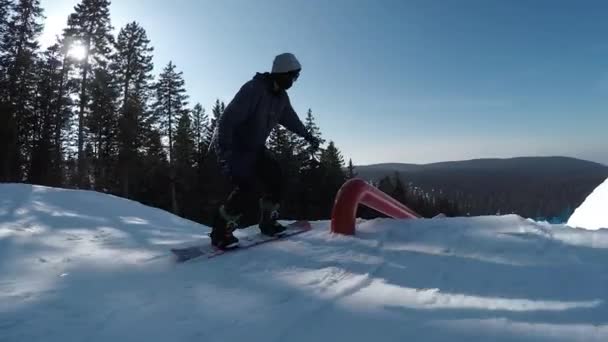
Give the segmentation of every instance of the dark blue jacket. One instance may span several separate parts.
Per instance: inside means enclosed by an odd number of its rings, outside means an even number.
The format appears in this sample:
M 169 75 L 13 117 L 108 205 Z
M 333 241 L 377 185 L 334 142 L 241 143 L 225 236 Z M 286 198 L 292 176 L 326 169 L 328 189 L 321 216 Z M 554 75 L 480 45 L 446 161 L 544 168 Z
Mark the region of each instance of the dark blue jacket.
M 304 138 L 308 137 L 308 132 L 291 105 L 287 92 L 283 90 L 274 91 L 273 82 L 268 73 L 257 73 L 253 78 L 242 86 L 233 99 L 226 107 L 224 112 L 218 121 L 211 146 L 215 151 L 221 166 L 230 176 L 240 179 L 251 177 L 256 156 L 259 151 L 264 148 L 267 139 L 274 127 L 279 124 L 296 134 Z

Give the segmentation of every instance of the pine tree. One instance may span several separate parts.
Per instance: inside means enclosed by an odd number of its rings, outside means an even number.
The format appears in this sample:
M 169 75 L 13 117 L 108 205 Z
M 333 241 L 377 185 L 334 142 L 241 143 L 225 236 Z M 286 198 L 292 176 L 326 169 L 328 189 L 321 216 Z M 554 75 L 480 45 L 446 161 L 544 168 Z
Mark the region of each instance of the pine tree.
M 112 55 L 112 67 L 120 93 L 120 97 L 119 161 L 119 173 L 121 180 L 121 191 L 123 196 L 129 197 L 131 180 L 135 175 L 133 174 L 139 157 L 137 151 L 141 148 L 146 125 L 151 125 L 150 118 L 147 114 L 147 105 L 152 77 L 151 73 L 153 69 L 152 56 L 153 49 L 144 29 L 135 22 L 131 22 L 119 31 L 115 48 L 116 52 Z
M 377 188 L 381 191 L 387 194 L 394 192 L 395 187 L 390 176 L 385 176 L 380 179 L 377 185 Z
M 189 169 L 193 167 L 195 163 L 196 151 L 196 145 L 194 139 L 194 132 L 190 116 L 188 112 L 183 112 L 178 122 L 178 123 L 175 135 L 174 156 L 176 169 Z
M 121 29 L 118 35 L 115 47 L 116 51 L 113 56 L 113 68 L 117 81 L 120 85 L 122 93 L 122 107 L 125 107 L 130 94 L 134 93 L 138 95 L 144 94 L 148 88 L 148 84 L 152 79 L 151 71 L 153 70 L 152 57 L 153 47 L 150 46 L 150 41 L 147 37 L 146 31 L 136 22 L 131 22 Z
M 7 30 L 8 21 L 9 15 L 13 5 L 13 1 L 11 0 L 0 0 L 0 42 L 3 41 L 4 34 Z
M 174 154 L 174 162 L 176 185 L 176 189 L 178 200 L 178 206 L 182 212 L 178 214 L 190 216 L 196 214 L 198 205 L 188 205 L 189 209 L 194 211 L 188 212 L 184 212 L 184 206 L 180 206 L 179 204 L 187 203 L 191 204 L 196 202 L 196 194 L 197 184 L 196 173 L 194 168 L 196 160 L 196 144 L 194 138 L 194 132 L 188 111 L 183 113 L 179 119 L 175 135 Z
M 207 148 L 201 156 L 201 165 L 198 170 L 200 182 L 199 183 L 199 193 L 203 193 L 207 195 L 200 198 L 200 206 L 201 210 L 198 216 L 204 222 L 211 224 L 216 209 L 220 202 L 225 200 L 226 195 L 232 186 L 226 178 L 219 167 L 217 157 L 213 149 L 209 149 L 209 145 L 211 144 L 218 120 L 223 113 L 225 106 L 218 98 L 211 109 L 211 114 L 207 116 L 206 122 L 204 122 L 204 136 L 203 141 L 207 144 Z
M 352 162 L 352 159 L 349 159 L 348 168 L 348 172 L 347 177 L 348 179 L 352 179 L 356 177 L 357 177 L 357 173 L 355 172 L 355 168 Z
M 88 107 L 89 103 L 89 98 L 87 93 L 89 81 L 88 79 L 91 66 L 105 60 L 109 57 L 110 47 L 113 40 L 111 33 L 113 29 L 110 22 L 109 6 L 110 0 L 82 0 L 81 3 L 75 6 L 74 11 L 68 18 L 68 27 L 64 32 L 66 39 L 66 43 L 70 46 L 82 46 L 85 51 L 85 55 L 79 66 L 81 70 L 79 103 L 78 118 L 78 169 L 77 186 L 83 186 L 85 179 L 85 157 L 84 153 L 85 139 L 85 111 Z
M 321 155 L 320 163 L 327 169 L 329 175 L 337 177 L 336 179 L 343 181 L 345 177 L 343 170 L 344 166 L 344 159 L 340 151 L 338 150 L 333 141 L 330 141 L 328 146 L 326 150 L 325 149 Z
M 392 191 L 389 195 L 401 203 L 407 205 L 407 190 L 401 179 L 399 172 L 395 172 L 393 176 L 394 182 L 394 187 Z
M 323 214 L 326 218 L 329 216 L 335 195 L 346 180 L 346 176 L 343 169 L 344 167 L 344 159 L 340 152 L 336 147 L 333 141 L 330 141 L 328 147 L 321 153 L 320 160 L 321 173 L 322 177 L 318 182 L 322 185 L 323 198 L 322 201 Z
M 225 109 L 225 105 L 222 101 L 221 103 L 219 99 L 216 99 L 216 101 L 213 106 L 212 109 L 212 115 L 210 118 L 209 127 L 207 133 L 207 141 L 211 142 L 217 126 L 217 123 L 219 119 L 223 113 Z
M 169 171 L 168 157 L 161 141 L 162 136 L 158 130 L 148 127 L 142 135 L 144 139 L 142 146 L 144 147 L 141 168 L 141 177 L 135 179 L 133 190 L 133 197 L 148 205 L 155 206 L 169 211 L 171 207 L 171 203 L 166 194 L 166 185 L 169 181 L 168 177 Z
M 302 207 L 302 216 L 315 219 L 326 218 L 326 213 L 327 197 L 323 182 L 318 181 L 324 177 L 324 170 L 319 162 L 322 151 L 321 147 L 312 146 L 306 142 L 302 142 L 302 162 L 299 179 L 300 179 L 300 207 Z M 320 130 L 316 123 L 311 109 L 309 109 L 304 122 L 307 131 L 317 138 L 322 145 L 325 141 L 322 138 Z
M 69 44 L 66 44 L 66 38 L 58 39 L 57 44 L 60 52 L 61 64 L 59 74 L 59 80 L 57 94 L 57 99 L 54 110 L 54 123 L 53 144 L 54 148 L 53 163 L 56 172 L 55 177 L 55 183 L 66 185 L 64 171 L 66 155 L 70 153 L 66 148 L 74 132 L 72 126 L 74 101 L 72 100 L 72 96 L 77 90 L 77 82 L 69 77 L 70 72 L 74 66 L 69 56 Z
M 88 91 L 90 99 L 89 108 L 90 112 L 87 118 L 86 126 L 91 134 L 91 143 L 94 152 L 92 160 L 87 157 L 87 161 L 94 161 L 94 188 L 98 190 L 113 192 L 117 186 L 115 181 L 116 159 L 118 152 L 118 119 L 117 112 L 118 90 L 112 76 L 103 63 L 100 63 L 93 71 L 93 76 Z
M 267 148 L 275 154 L 280 155 L 284 153 L 287 154 L 291 152 L 290 147 L 288 144 L 288 140 L 287 133 L 286 129 L 281 126 L 276 126 L 271 132 L 268 139 L 267 144 Z
M 177 72 L 174 64 L 170 61 L 161 74 L 155 87 L 156 93 L 156 101 L 153 106 L 155 114 L 161 126 L 161 131 L 164 136 L 168 137 L 169 144 L 168 149 L 169 160 L 172 161 L 173 157 L 173 145 L 175 130 L 177 122 L 176 118 L 180 117 L 186 109 L 187 101 L 188 96 L 185 93 L 184 81 L 182 72 Z
M 301 153 L 298 151 L 300 142 L 298 137 L 294 134 L 281 126 L 276 126 L 271 132 L 267 145 L 269 150 L 273 153 L 281 168 L 283 187 L 284 191 L 283 196 L 284 200 L 281 211 L 283 215 L 294 216 L 299 214 L 298 209 L 300 183 L 299 181 L 302 162 Z
M 39 77 L 37 87 L 37 97 L 36 114 L 40 127 L 34 137 L 34 146 L 28 180 L 32 183 L 54 186 L 62 186 L 62 166 L 63 162 L 62 133 L 67 127 L 67 119 L 69 115 L 65 110 L 65 104 L 71 102 L 65 89 L 65 58 L 62 54 L 60 42 L 47 48 L 37 67 Z
M 12 7 L 12 15 L 3 27 L 5 31 L 0 42 L 0 72 L 0 128 L 0 142 L 3 146 L 0 153 L 0 160 L 3 164 L 0 168 L 0 180 L 22 181 L 24 177 L 26 163 L 31 157 L 33 146 L 33 131 L 36 123 L 35 106 L 37 79 L 36 69 L 38 44 L 37 39 L 44 26 L 39 22 L 43 16 L 43 11 L 38 0 L 18 0 Z M 4 16 L 9 7 L 4 4 Z
M 193 132 L 195 139 L 195 143 L 197 155 L 198 156 L 197 161 L 199 161 L 205 153 L 209 145 L 207 128 L 208 117 L 204 109 L 200 103 L 197 103 L 194 107 L 192 111 L 193 121 Z
M 51 169 L 51 158 L 52 154 L 51 147 L 53 117 L 52 116 L 53 102 L 56 98 L 54 95 L 54 86 L 56 67 L 53 62 L 58 62 L 54 55 L 59 46 L 55 45 L 46 50 L 43 60 L 38 61 L 37 69 L 39 76 L 37 87 L 36 115 L 40 126 L 38 130 L 34 132 L 34 144 L 31 161 L 30 170 L 28 174 L 28 182 L 35 184 L 51 185 L 49 181 L 46 177 Z
M 307 131 L 319 140 L 320 145 L 324 144 L 325 142 L 320 131 L 320 129 L 316 123 L 311 109 L 309 109 L 306 116 L 304 124 Z M 321 151 L 320 147 L 315 148 L 306 143 L 306 154 L 317 161 L 320 157 Z
M 169 145 L 168 148 L 169 162 L 171 166 L 171 188 L 172 208 L 173 212 L 178 212 L 175 183 L 174 154 L 174 139 L 176 122 L 176 118 L 180 117 L 186 111 L 187 99 L 182 72 L 177 72 L 174 64 L 170 61 L 166 68 L 163 70 L 155 87 L 156 93 L 156 101 L 154 104 L 154 112 L 159 121 L 162 134 L 168 138 Z
M 195 159 L 195 179 L 189 190 L 199 195 L 195 196 L 193 196 L 195 202 L 189 207 L 196 208 L 192 213 L 192 218 L 199 221 L 203 220 L 206 213 L 202 210 L 209 200 L 213 200 L 213 188 L 217 188 L 219 175 L 214 171 L 216 166 L 216 159 L 212 155 L 208 153 L 210 142 L 208 139 L 210 137 L 209 130 L 209 118 L 201 104 L 197 103 L 192 110 L 192 131 L 196 154 Z M 205 197 L 199 196 L 204 193 Z

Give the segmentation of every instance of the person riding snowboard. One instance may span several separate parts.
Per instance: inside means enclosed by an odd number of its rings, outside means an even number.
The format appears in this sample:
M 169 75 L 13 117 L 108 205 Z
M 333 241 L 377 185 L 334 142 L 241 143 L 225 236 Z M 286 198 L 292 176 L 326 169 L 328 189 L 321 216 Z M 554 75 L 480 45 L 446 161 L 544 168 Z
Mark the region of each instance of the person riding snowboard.
M 302 66 L 292 53 L 283 53 L 275 57 L 272 67 L 272 72 L 258 73 L 240 88 L 219 119 L 210 148 L 215 150 L 221 169 L 233 185 L 233 189 L 224 203 L 217 208 L 210 235 L 212 244 L 221 249 L 238 246 L 238 240 L 232 233 L 239 225 L 239 220 L 248 205 L 253 204 L 258 190 L 255 184 L 261 183 L 263 190 L 259 203 L 260 211 L 259 229 L 263 235 L 273 236 L 287 229 L 277 222 L 282 193 L 282 179 L 280 165 L 266 148 L 266 141 L 272 130 L 278 124 L 302 137 L 312 145 L 318 147 L 319 140 L 309 133 L 292 107 L 286 90 L 298 79 Z

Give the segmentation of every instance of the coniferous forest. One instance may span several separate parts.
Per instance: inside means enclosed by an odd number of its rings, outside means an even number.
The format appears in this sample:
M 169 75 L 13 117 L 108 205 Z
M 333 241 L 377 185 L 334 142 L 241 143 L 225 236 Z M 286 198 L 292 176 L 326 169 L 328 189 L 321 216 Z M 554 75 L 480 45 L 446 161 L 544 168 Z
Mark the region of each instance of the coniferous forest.
M 216 100 L 212 105 L 195 102 L 196 94 L 188 94 L 183 74 L 174 62 L 159 66 L 153 64 L 154 46 L 144 27 L 134 21 L 116 30 L 112 25 L 109 0 L 82 0 L 66 17 L 65 29 L 54 44 L 42 50 L 38 40 L 44 26 L 44 12 L 39 0 L 0 0 L 0 147 L 0 182 L 21 182 L 57 187 L 92 190 L 116 195 L 170 211 L 178 215 L 203 223 L 209 223 L 214 208 L 229 192 L 230 186 L 219 171 L 215 155 L 207 152 L 216 123 L 230 99 Z M 281 214 L 287 218 L 323 219 L 329 217 L 336 192 L 347 179 L 357 175 L 352 163 L 347 167 L 342 153 L 331 140 L 325 141 L 312 109 L 299 115 L 309 130 L 324 143 L 316 150 L 300 138 L 280 127 L 273 131 L 268 141 L 268 148 L 274 152 L 283 167 L 285 196 Z M 257 206 L 254 202 L 251 212 L 246 215 L 246 223 L 256 221 Z M 433 213 L 437 211 L 429 201 L 424 212 Z M 418 210 L 425 203 L 416 201 Z

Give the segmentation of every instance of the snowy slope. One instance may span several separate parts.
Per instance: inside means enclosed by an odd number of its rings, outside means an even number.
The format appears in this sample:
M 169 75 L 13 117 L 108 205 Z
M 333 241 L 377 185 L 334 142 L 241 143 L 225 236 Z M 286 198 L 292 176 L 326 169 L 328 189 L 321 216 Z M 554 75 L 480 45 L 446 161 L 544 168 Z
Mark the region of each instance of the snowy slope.
M 583 202 L 574 212 L 567 222 L 569 226 L 589 229 L 593 230 L 603 228 L 608 228 L 608 178 L 603 183 L 598 186 Z
M 608 233 L 540 224 L 515 216 L 410 220 L 381 219 L 359 223 L 356 237 L 335 236 L 328 233 L 328 222 L 314 222 L 314 230 L 290 239 L 210 259 L 175 265 L 167 252 L 170 247 L 206 239 L 207 228 L 134 202 L 92 192 L 62 190 L 22 185 L 0 185 L 0 341 L 90 342 L 113 341 L 374 341 L 608 341 Z M 253 233 L 253 228 L 238 233 Z

